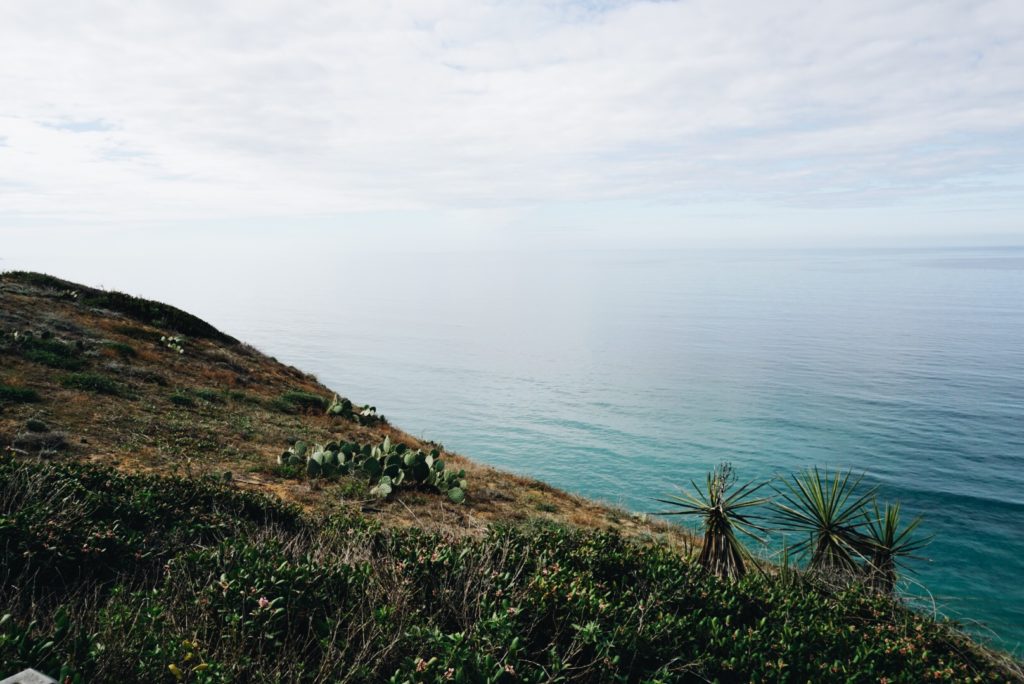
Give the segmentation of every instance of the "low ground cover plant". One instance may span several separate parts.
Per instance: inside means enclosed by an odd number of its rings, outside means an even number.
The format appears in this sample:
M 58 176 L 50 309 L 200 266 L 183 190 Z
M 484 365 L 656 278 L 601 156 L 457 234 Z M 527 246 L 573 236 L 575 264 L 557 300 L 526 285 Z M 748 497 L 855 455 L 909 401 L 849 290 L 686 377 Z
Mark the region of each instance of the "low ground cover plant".
M 34 389 L 6 384 L 0 384 L 0 404 L 5 402 L 12 403 L 31 403 L 38 402 L 40 398 L 39 394 Z
M 52 368 L 74 371 L 83 369 L 87 364 L 78 347 L 55 338 L 47 331 L 38 335 L 31 331 L 17 330 L 0 336 L 0 353 L 17 355 L 27 360 Z
M 1006 681 L 1013 675 L 944 622 L 912 612 L 886 594 L 855 585 L 839 589 L 819 584 L 811 574 L 751 574 L 726 582 L 663 545 L 632 543 L 616 535 L 534 524 L 494 527 L 481 538 L 431 534 L 413 529 L 383 529 L 357 514 L 310 520 L 293 507 L 213 481 L 131 475 L 92 466 L 27 463 L 7 457 L 0 461 L 0 665 L 12 672 L 29 665 L 67 681 L 227 682 L 232 681 L 488 682 Z
M 128 392 L 124 386 L 101 373 L 88 372 L 70 374 L 61 380 L 61 384 L 66 388 L 75 389 L 101 394 L 120 397 L 128 397 Z

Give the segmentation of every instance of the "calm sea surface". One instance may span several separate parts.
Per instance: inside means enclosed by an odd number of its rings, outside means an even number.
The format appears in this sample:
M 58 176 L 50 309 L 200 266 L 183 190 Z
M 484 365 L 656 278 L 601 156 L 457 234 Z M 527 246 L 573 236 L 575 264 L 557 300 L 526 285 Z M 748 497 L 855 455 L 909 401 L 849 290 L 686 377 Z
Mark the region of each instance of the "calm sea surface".
M 943 613 L 973 618 L 1011 650 L 1024 641 L 1024 249 L 762 253 L 714 252 L 435 255 L 428 257 L 326 257 L 271 273 L 239 263 L 172 275 L 155 268 L 114 279 L 110 267 L 90 278 L 86 264 L 61 273 L 43 263 L 17 264 L 175 303 L 288 363 L 298 366 L 359 403 L 372 402 L 396 425 L 484 462 L 531 475 L 563 488 L 641 511 L 660 510 L 654 500 L 728 459 L 743 480 L 789 474 L 812 465 L 856 469 L 887 498 L 901 500 L 907 512 L 925 515 L 924 531 L 936 535 L 916 573 Z

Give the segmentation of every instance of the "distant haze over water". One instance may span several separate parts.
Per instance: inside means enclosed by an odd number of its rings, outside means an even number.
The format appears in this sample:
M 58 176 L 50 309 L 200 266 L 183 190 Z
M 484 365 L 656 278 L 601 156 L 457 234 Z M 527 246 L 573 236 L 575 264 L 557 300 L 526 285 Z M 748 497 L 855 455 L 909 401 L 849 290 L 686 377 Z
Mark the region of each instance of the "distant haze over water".
M 943 612 L 978 619 L 1012 650 L 1024 636 L 1024 249 L 743 252 L 380 255 L 289 257 L 270 269 L 241 260 L 219 259 L 215 270 L 180 264 L 107 265 L 8 259 L 0 268 L 32 268 L 173 303 L 305 371 L 357 402 L 375 404 L 395 425 L 487 463 L 531 475 L 566 489 L 650 513 L 663 507 L 653 501 L 728 459 L 742 480 L 787 475 L 812 465 L 857 469 L 885 498 L 902 500 L 907 514 L 925 514 L 924 531 L 936 537 L 925 553 L 933 560 L 913 566 Z

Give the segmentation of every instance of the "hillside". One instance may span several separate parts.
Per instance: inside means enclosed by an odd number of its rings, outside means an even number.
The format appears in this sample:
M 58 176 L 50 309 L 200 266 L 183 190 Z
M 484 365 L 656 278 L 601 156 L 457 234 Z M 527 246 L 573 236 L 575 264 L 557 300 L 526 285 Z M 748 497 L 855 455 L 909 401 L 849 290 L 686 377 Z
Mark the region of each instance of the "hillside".
M 0 273 L 0 358 L 3 367 L 2 386 L 31 390 L 39 401 L 6 402 L 0 416 L 0 446 L 9 445 L 28 455 L 102 463 L 129 471 L 169 474 L 231 474 L 234 486 L 271 493 L 311 510 L 361 509 L 388 523 L 480 534 L 491 522 L 523 520 L 531 517 L 684 544 L 688 539 L 674 527 L 640 519 L 614 508 L 556 490 L 541 482 L 493 469 L 443 450 L 441 455 L 451 466 L 467 470 L 469 505 L 456 505 L 418 491 L 401 491 L 384 501 L 374 499 L 352 478 L 311 482 L 277 467 L 277 457 L 292 441 L 380 443 L 384 438 L 428 451 L 441 445 L 425 444 L 384 421 L 365 421 L 324 415 L 334 393 L 313 376 L 283 364 L 186 313 L 164 304 L 93 289 L 40 274 Z M 47 427 L 42 433 L 25 430 L 28 419 L 40 420 Z M 182 336 L 181 353 L 160 338 Z
M 335 391 L 173 307 L 34 274 L 0 273 L 0 589 L 0 678 L 31 666 L 67 681 L 653 682 L 842 681 L 854 682 L 1021 681 L 1018 664 L 971 641 L 953 625 L 909 610 L 899 600 L 856 584 L 838 586 L 786 568 L 725 582 L 706 573 L 691 559 L 692 540 L 679 530 L 491 468 L 404 433 L 370 410 L 333 401 Z M 385 442 L 414 469 L 431 453 L 428 470 L 464 471 L 465 491 L 452 498 L 423 478 L 374 496 L 360 470 L 324 478 L 278 460 L 295 443 L 370 447 Z

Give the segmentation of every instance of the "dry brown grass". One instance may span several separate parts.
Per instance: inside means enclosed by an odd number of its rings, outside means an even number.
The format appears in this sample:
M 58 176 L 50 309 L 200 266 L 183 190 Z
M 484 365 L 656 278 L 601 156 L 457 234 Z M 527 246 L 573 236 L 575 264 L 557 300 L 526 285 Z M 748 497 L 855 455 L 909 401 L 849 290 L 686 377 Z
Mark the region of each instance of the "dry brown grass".
M 384 503 L 353 495 L 353 482 L 317 483 L 273 476 L 275 459 L 291 437 L 319 443 L 334 440 L 377 442 L 386 436 L 414 448 L 433 448 L 396 428 L 385 424 L 370 427 L 316 413 L 284 413 L 271 403 L 287 391 L 307 392 L 330 398 L 334 393 L 310 375 L 284 365 L 245 344 L 228 345 L 201 339 L 187 339 L 183 356 L 165 348 L 158 340 L 165 331 L 110 312 L 91 309 L 43 288 L 0 280 L 0 329 L 6 335 L 16 330 L 47 331 L 68 344 L 81 343 L 89 372 L 106 374 L 128 389 L 129 399 L 64 388 L 59 381 L 67 373 L 31 362 L 15 354 L 0 352 L 0 382 L 34 388 L 43 397 L 40 403 L 0 407 L 0 438 L 8 440 L 22 431 L 26 419 L 41 418 L 54 430 L 66 434 L 69 444 L 58 457 L 102 462 L 130 471 L 187 474 L 232 472 L 236 486 L 269 492 L 314 511 L 354 507 L 374 515 L 387 524 L 479 534 L 491 523 L 536 518 L 587 528 L 615 530 L 629 537 L 657 538 L 688 550 L 692 541 L 679 527 L 634 516 L 618 508 L 568 494 L 539 481 L 498 470 L 446 451 L 444 457 L 451 465 L 466 469 L 471 486 L 467 505 L 458 506 L 437 495 L 405 490 Z M 194 406 L 177 406 L 169 400 L 173 393 L 201 390 L 237 393 L 216 403 L 194 396 Z M 123 359 L 105 343 L 128 343 L 137 354 Z

